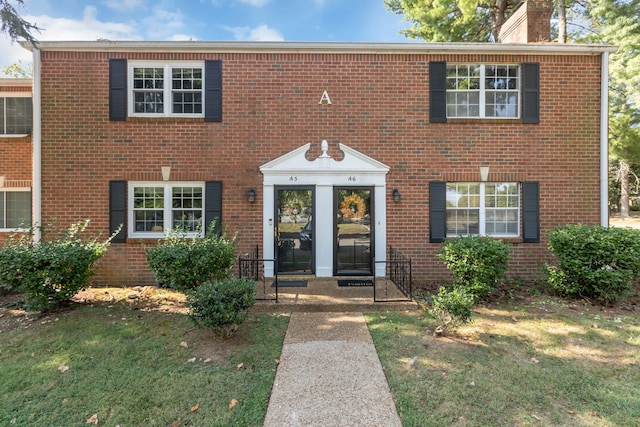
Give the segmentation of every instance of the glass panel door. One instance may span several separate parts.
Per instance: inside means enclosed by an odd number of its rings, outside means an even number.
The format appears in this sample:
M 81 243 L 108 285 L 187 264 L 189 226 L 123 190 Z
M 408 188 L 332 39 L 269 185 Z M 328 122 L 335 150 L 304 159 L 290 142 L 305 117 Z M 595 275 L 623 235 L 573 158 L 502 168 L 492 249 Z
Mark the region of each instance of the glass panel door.
M 308 273 L 314 273 L 314 251 L 315 247 L 313 237 L 314 233 L 313 214 L 313 188 L 308 188 L 296 187 L 292 188 L 276 188 L 276 215 L 277 219 L 276 236 L 276 248 L 278 273 L 289 273 L 293 274 Z
M 373 221 L 371 209 L 373 188 L 334 188 L 336 216 L 335 228 L 334 275 L 371 275 L 373 262 Z

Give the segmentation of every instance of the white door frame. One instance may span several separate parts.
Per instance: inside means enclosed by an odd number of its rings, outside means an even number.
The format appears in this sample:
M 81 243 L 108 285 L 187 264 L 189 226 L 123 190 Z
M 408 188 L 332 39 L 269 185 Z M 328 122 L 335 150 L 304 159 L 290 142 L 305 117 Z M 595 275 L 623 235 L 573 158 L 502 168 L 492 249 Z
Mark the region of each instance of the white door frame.
M 322 153 L 316 160 L 308 161 L 306 155 L 310 148 L 310 142 L 259 167 L 263 175 L 263 253 L 265 259 L 274 259 L 274 234 L 277 218 L 274 218 L 275 206 L 275 186 L 315 186 L 315 192 L 315 258 L 315 272 L 318 277 L 333 277 L 333 233 L 318 233 L 317 230 L 333 230 L 333 214 L 335 210 L 333 196 L 333 186 L 353 186 L 374 187 L 375 241 L 374 266 L 375 276 L 385 276 L 385 263 L 375 263 L 386 260 L 386 176 L 390 167 L 340 143 L 339 150 L 345 155 L 341 161 L 337 161 L 328 154 L 328 143 L 322 140 Z M 274 277 L 274 264 L 266 262 L 264 273 L 265 277 Z

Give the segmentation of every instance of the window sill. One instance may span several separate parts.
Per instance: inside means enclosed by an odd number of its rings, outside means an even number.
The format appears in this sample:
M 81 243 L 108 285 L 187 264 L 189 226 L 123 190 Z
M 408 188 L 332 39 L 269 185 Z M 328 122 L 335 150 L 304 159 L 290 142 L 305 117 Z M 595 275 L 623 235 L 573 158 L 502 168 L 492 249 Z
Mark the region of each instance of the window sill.
M 32 135 L 30 134 L 0 134 L 0 138 L 5 138 L 9 139 L 16 138 L 22 138 L 27 137 Z
M 522 118 L 447 118 L 447 123 L 466 124 L 491 123 L 492 124 L 522 124 Z

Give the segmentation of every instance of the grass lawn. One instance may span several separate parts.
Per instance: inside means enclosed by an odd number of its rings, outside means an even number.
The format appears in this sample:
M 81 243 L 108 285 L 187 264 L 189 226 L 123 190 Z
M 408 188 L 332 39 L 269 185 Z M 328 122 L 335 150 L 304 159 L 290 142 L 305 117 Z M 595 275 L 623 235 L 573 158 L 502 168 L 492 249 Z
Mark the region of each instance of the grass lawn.
M 433 338 L 435 322 L 423 313 L 388 313 L 366 315 L 367 321 L 397 404 L 403 426 L 640 426 L 640 319 L 635 310 L 599 308 L 547 297 L 535 298 L 523 304 L 494 305 L 476 308 L 473 322 L 441 338 Z
M 63 311 L 40 317 L 9 308 L 0 311 L 0 426 L 81 426 L 93 424 L 103 426 L 175 426 L 182 425 L 205 426 L 260 426 L 265 414 L 289 316 L 275 315 L 251 315 L 232 340 L 217 340 L 209 330 L 195 329 L 181 307 L 180 296 L 172 292 L 157 291 L 143 300 L 131 292 L 112 290 L 106 291 L 108 301 L 75 303 L 72 310 Z

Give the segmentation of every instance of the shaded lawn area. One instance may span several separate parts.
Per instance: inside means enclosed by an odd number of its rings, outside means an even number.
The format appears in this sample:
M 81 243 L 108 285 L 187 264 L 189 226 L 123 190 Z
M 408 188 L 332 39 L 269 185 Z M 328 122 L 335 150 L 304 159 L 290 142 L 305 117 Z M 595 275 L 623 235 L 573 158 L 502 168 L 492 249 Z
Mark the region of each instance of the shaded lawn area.
M 442 338 L 432 337 L 436 323 L 423 313 L 388 313 L 366 315 L 367 321 L 393 393 L 404 426 L 638 426 L 640 421 L 640 320 L 635 313 L 582 306 L 545 296 L 522 307 L 508 306 L 476 307 L 473 322 Z
M 111 303 L 87 304 L 74 304 L 74 309 L 39 317 L 3 310 L 0 337 L 0 426 L 84 426 L 96 414 L 99 426 L 133 425 L 164 426 L 190 425 L 203 426 L 260 426 L 266 410 L 289 316 L 261 314 L 251 315 L 232 340 L 217 340 L 211 331 L 196 329 L 178 305 L 137 305 L 125 300 Z M 7 330 L 7 318 L 13 316 L 13 327 Z

